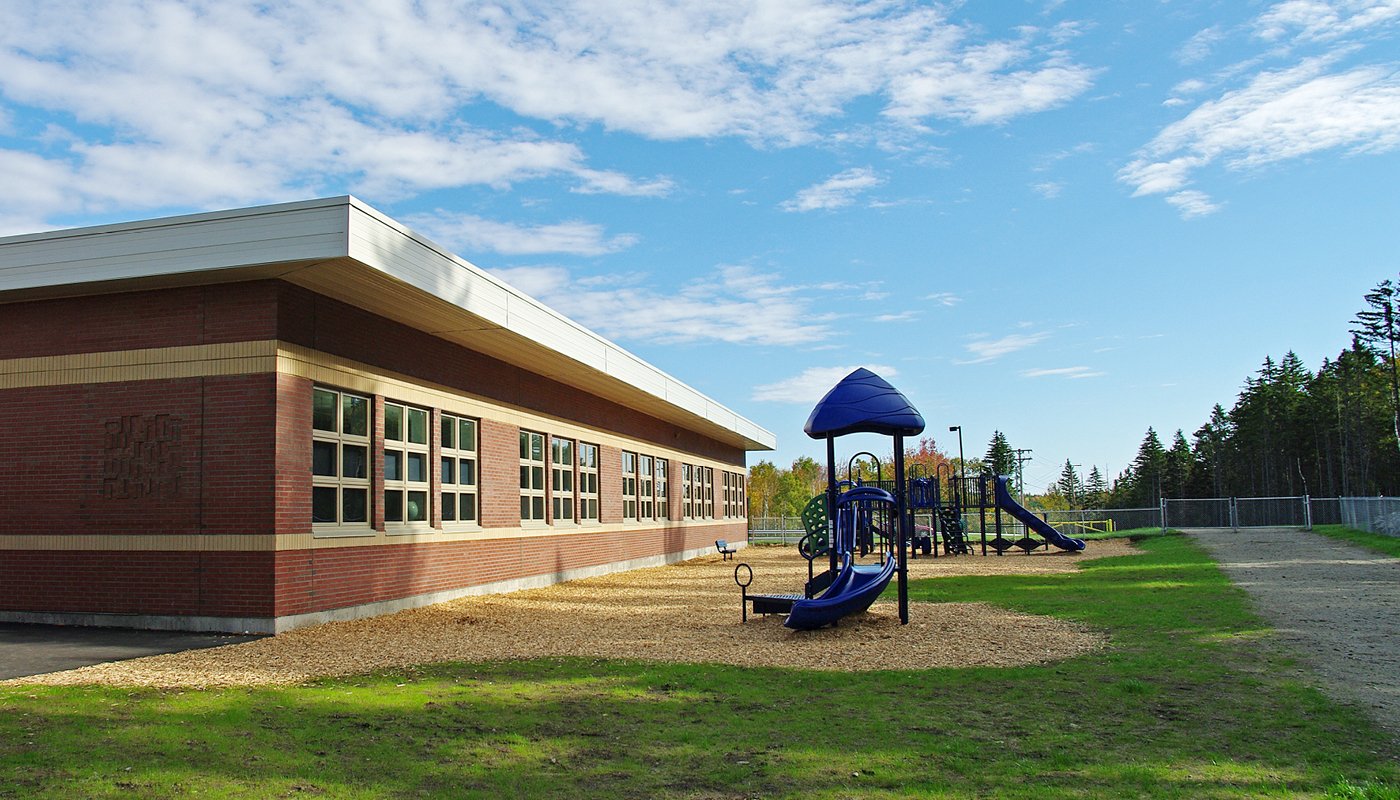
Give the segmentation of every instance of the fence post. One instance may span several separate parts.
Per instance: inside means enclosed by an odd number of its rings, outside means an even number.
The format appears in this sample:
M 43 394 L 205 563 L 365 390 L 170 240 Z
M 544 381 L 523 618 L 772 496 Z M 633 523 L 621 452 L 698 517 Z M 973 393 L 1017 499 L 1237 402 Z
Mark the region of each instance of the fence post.
M 1168 526 L 1167 511 L 1167 502 L 1166 498 L 1161 498 L 1159 501 L 1159 510 L 1161 529 L 1164 534 L 1167 530 Z
M 1229 510 L 1230 526 L 1234 532 L 1238 532 L 1239 525 L 1238 520 L 1238 515 L 1237 498 L 1233 497 L 1229 497 Z
M 1313 527 L 1310 499 L 1309 495 L 1305 494 L 1303 497 L 1305 531 L 1311 531 Z

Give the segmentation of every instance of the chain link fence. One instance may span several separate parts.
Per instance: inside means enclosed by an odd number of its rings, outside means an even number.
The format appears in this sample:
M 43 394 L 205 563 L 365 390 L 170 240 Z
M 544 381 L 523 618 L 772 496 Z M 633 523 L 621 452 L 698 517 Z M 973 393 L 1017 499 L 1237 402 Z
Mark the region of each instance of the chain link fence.
M 1142 528 L 1215 528 L 1294 527 L 1309 529 L 1314 525 L 1341 524 L 1362 530 L 1400 536 L 1400 498 L 1317 498 L 1299 497 L 1165 499 L 1158 508 L 1062 510 L 1039 512 L 1039 516 L 1066 535 L 1079 536 L 1092 533 Z M 775 516 L 750 518 L 749 537 L 750 542 L 796 543 L 804 533 L 800 516 Z M 974 511 L 964 515 L 964 528 L 971 535 L 980 535 L 980 516 Z M 1002 527 L 1019 529 L 1019 524 L 1004 515 Z M 931 525 L 932 519 L 919 514 L 916 524 Z M 993 511 L 985 514 L 988 531 L 992 528 Z
M 1377 498 L 1341 498 L 1339 502 L 1339 512 L 1341 523 L 1349 527 L 1392 536 L 1400 536 L 1400 498 L 1375 497 Z

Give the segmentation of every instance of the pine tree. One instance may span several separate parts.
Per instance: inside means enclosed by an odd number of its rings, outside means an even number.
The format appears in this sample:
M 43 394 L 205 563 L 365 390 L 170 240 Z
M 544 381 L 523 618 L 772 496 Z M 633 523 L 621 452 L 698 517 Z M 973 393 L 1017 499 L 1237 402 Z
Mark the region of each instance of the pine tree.
M 1056 487 L 1059 494 L 1065 497 L 1071 509 L 1080 507 L 1083 501 L 1084 487 L 1074 468 L 1073 464 L 1067 459 Z
M 1193 456 L 1191 448 L 1182 432 L 1179 428 L 1174 436 L 1173 445 L 1166 453 L 1163 480 L 1164 486 L 1164 496 L 1171 498 L 1183 498 L 1187 496 L 1187 490 L 1193 464 Z
M 1397 375 L 1396 346 L 1400 339 L 1400 310 L 1396 309 L 1400 302 L 1400 289 L 1387 278 L 1363 297 L 1371 309 L 1357 313 L 1352 332 L 1363 343 L 1372 347 L 1374 352 L 1388 351 L 1392 429 L 1396 446 L 1400 449 L 1400 379 Z
M 1017 462 L 1015 451 L 1009 444 L 1004 434 L 998 430 L 995 431 L 984 458 L 984 466 L 998 476 L 1015 475 Z
M 1166 463 L 1166 453 L 1154 429 L 1149 428 L 1132 466 L 1133 479 L 1131 486 L 1131 494 L 1136 505 L 1142 507 L 1154 507 L 1158 505 L 1163 496 L 1163 487 Z
M 1103 508 L 1108 498 L 1108 485 L 1098 467 L 1094 465 L 1085 485 L 1085 498 L 1083 502 L 1083 508 Z

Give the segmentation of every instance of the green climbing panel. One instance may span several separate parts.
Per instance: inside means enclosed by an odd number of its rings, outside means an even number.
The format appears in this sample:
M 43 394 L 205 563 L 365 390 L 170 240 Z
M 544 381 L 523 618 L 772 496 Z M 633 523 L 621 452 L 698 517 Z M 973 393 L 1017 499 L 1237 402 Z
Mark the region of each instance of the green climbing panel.
M 799 542 L 798 547 L 802 556 L 810 561 L 826 555 L 830 546 L 825 495 L 817 495 L 810 500 L 801 513 L 801 518 L 806 534 Z

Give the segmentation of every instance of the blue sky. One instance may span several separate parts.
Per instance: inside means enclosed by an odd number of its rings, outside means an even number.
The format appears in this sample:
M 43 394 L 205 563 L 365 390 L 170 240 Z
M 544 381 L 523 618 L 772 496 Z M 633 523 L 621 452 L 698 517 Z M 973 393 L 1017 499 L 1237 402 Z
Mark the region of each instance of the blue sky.
M 1066 459 L 1112 478 L 1130 462 L 1147 428 L 1190 433 L 1268 357 L 1295 350 L 1312 369 L 1348 344 L 1347 327 L 1365 292 L 1400 267 L 1400 1 L 883 3 L 480 3 L 384 0 L 272 3 L 10 1 L 0 9 L 0 235 L 350 193 L 414 227 L 776 433 L 776 463 L 822 451 L 800 431 L 814 401 L 849 369 L 866 365 L 900 388 L 922 412 L 940 446 L 957 452 L 947 426 L 962 425 L 968 455 L 983 453 L 995 429 L 1032 454 L 1025 476 L 1032 491 L 1055 479 Z

